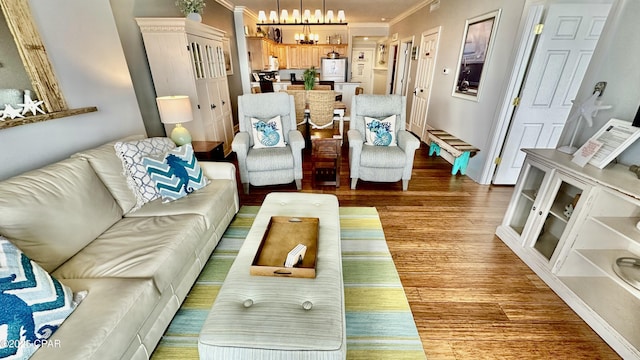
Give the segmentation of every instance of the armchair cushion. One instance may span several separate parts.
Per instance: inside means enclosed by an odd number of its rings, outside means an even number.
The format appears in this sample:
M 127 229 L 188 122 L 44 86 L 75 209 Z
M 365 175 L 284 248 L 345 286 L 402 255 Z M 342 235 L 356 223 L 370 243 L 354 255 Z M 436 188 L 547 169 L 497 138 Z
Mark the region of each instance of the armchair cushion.
M 397 144 L 395 130 L 396 115 L 395 114 L 383 119 L 379 119 L 365 116 L 365 123 L 366 145 L 383 146 L 396 146 Z
M 282 123 L 281 118 L 279 115 L 267 120 L 262 120 L 254 118 L 251 118 L 252 131 L 254 146 L 255 149 L 270 147 L 282 147 L 286 146 L 284 135 L 282 129 Z
M 360 167 L 381 168 L 402 168 L 405 166 L 407 159 L 406 153 L 400 148 L 396 146 L 395 147 L 385 146 L 367 146 L 363 147 L 360 159 Z
M 258 171 L 268 171 L 288 169 L 292 169 L 294 165 L 294 161 L 293 154 L 290 147 L 281 148 L 273 147 L 272 148 L 256 150 L 250 150 L 246 160 L 247 169 L 251 172 Z

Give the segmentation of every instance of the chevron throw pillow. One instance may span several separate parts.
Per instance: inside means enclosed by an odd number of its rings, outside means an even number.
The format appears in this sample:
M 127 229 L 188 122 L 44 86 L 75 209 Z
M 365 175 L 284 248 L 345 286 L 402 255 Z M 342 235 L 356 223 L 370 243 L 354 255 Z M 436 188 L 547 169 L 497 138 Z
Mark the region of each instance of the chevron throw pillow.
M 208 180 L 204 175 L 202 170 L 197 161 L 191 144 L 187 144 L 169 151 L 162 158 L 144 157 L 142 162 L 151 178 L 155 184 L 164 202 L 167 202 L 179 199 L 198 189 L 202 188 L 208 184 Z
M 41 346 L 56 346 L 56 343 L 48 343 L 47 339 L 52 335 L 77 306 L 71 289 L 59 282 L 29 258 L 4 237 L 0 236 L 0 359 L 27 359 Z

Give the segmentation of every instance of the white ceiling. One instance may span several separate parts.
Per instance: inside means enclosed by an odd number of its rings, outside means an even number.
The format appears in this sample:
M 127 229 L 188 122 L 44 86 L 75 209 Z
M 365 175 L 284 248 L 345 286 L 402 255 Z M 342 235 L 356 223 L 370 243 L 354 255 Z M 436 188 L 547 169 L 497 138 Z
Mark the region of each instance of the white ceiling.
M 344 10 L 346 14 L 346 21 L 349 23 L 371 23 L 388 22 L 407 13 L 411 13 L 417 8 L 421 7 L 434 1 L 432 0 L 302 0 L 227 0 L 226 2 L 234 6 L 244 6 L 257 17 L 258 10 L 265 10 L 268 16 L 270 10 L 277 10 L 278 1 L 281 9 L 287 9 L 290 17 L 294 8 L 300 9 L 301 5 L 303 9 L 310 9 L 313 15 L 315 9 L 323 10 L 323 1 L 325 10 L 333 10 L 336 15 L 338 10 Z

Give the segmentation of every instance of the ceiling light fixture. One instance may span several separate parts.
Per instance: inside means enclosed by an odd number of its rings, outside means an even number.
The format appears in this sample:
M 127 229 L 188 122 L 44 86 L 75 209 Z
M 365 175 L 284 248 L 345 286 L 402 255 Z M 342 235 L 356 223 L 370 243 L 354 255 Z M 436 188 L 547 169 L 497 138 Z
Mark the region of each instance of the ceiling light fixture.
M 285 9 L 280 10 L 280 0 L 277 0 L 277 10 L 270 10 L 268 20 L 267 22 L 266 10 L 260 10 L 258 14 L 258 25 L 302 25 L 307 27 L 312 24 L 317 25 L 347 25 L 346 16 L 344 10 L 338 10 L 336 19 L 334 16 L 334 11 L 330 10 L 326 11 L 326 5 L 325 0 L 323 0 L 323 10 L 316 9 L 311 17 L 311 9 L 303 9 L 302 0 L 300 0 L 300 9 L 292 9 L 291 13 L 291 17 L 289 17 L 289 11 Z M 303 27 L 303 32 L 306 30 Z

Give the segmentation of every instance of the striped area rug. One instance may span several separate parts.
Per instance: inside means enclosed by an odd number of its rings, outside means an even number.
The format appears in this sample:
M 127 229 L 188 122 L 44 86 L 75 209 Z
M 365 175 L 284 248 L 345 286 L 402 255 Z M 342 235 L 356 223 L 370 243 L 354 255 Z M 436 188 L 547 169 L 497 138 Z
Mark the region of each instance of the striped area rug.
M 340 207 L 340 218 L 342 245 L 347 337 L 347 360 L 377 360 L 386 359 L 403 360 L 426 359 L 408 302 L 386 243 L 381 223 L 375 207 Z M 152 356 L 153 360 L 179 360 L 198 359 L 197 344 L 198 334 L 231 265 L 259 210 L 259 206 L 243 206 L 225 233 L 186 299 L 171 323 Z

